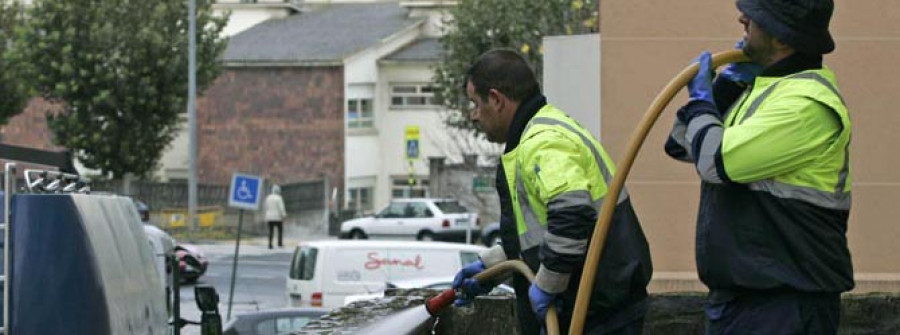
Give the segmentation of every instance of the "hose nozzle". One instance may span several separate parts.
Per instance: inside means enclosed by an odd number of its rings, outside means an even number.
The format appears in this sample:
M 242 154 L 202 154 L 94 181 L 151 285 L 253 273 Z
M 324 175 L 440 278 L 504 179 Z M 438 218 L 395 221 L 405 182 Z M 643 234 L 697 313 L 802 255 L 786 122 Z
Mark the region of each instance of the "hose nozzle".
M 455 291 L 453 289 L 449 289 L 434 297 L 425 302 L 425 307 L 427 311 L 430 315 L 435 316 L 439 313 L 446 307 L 453 303 L 455 299 L 456 295 Z

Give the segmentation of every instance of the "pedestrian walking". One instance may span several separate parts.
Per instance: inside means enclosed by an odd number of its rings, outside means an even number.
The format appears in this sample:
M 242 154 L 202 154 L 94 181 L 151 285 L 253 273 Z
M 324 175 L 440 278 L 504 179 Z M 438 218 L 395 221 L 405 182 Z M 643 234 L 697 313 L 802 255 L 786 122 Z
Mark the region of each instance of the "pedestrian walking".
M 273 249 L 273 241 L 274 229 L 278 230 L 277 240 L 279 248 L 283 247 L 283 230 L 284 220 L 287 216 L 283 199 L 281 195 L 281 189 L 279 185 L 273 185 L 270 193 L 265 200 L 265 221 L 267 222 L 269 234 L 268 235 L 268 245 L 269 249 Z

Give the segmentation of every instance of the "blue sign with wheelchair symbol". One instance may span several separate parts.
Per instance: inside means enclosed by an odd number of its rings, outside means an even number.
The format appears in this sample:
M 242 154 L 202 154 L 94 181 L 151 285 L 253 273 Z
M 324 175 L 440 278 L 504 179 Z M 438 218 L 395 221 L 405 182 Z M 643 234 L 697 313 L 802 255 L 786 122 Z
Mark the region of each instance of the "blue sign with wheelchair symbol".
M 235 173 L 232 178 L 229 194 L 229 206 L 242 209 L 257 210 L 260 202 L 262 186 L 263 182 L 261 177 L 236 173 Z
M 414 159 L 419 157 L 419 143 L 418 139 L 410 139 L 405 142 L 407 142 L 407 146 L 406 155 L 408 159 Z

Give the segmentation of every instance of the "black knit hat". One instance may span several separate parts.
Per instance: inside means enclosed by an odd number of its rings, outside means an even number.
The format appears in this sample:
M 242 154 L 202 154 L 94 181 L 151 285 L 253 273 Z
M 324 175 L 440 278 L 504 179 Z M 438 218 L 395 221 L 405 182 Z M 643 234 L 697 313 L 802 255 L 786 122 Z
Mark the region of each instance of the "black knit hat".
M 747 17 L 758 24 L 764 31 L 798 51 L 814 55 L 831 53 L 835 47 L 834 42 L 828 30 L 829 22 L 834 8 L 832 0 L 737 0 L 737 8 Z

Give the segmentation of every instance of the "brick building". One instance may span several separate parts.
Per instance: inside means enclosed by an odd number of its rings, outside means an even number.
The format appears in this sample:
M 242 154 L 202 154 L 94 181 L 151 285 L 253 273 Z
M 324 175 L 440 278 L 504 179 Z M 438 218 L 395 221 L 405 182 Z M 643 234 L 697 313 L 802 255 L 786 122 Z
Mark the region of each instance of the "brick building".
M 258 174 L 276 183 L 281 183 L 319 179 L 326 175 L 332 182 L 342 180 L 344 140 L 343 119 L 343 77 L 339 66 L 320 67 L 229 67 L 198 101 L 198 179 L 200 183 L 227 184 L 234 170 Z

